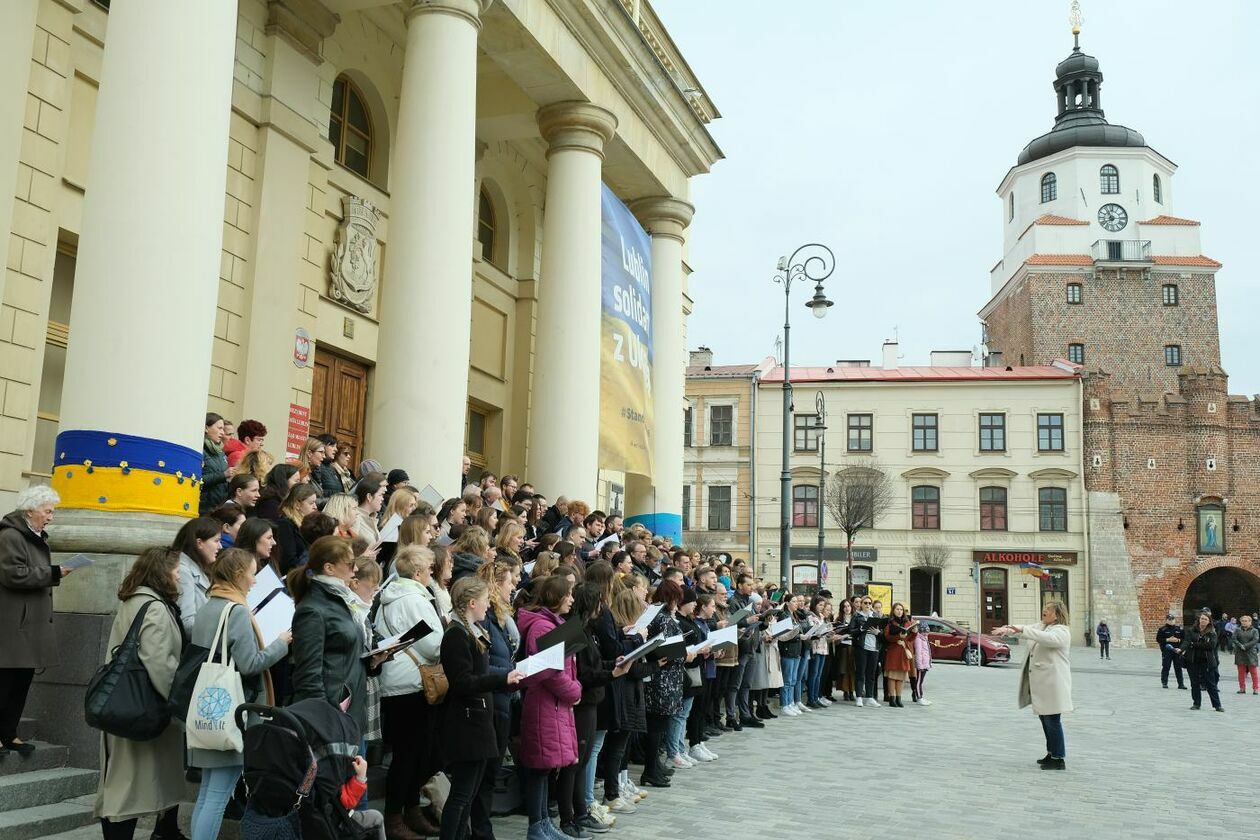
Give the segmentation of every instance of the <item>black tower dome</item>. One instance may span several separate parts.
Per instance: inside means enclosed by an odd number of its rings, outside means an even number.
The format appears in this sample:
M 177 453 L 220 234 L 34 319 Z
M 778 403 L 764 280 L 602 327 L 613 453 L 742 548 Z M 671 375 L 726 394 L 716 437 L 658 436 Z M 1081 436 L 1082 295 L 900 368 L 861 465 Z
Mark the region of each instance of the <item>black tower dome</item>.
M 1018 156 L 1017 165 L 1022 165 L 1071 147 L 1144 147 L 1146 143 L 1140 133 L 1127 127 L 1108 124 L 1101 107 L 1100 90 L 1103 78 L 1097 59 L 1082 52 L 1078 42 L 1071 54 L 1057 65 L 1054 84 L 1058 113 L 1052 130 L 1030 142 Z

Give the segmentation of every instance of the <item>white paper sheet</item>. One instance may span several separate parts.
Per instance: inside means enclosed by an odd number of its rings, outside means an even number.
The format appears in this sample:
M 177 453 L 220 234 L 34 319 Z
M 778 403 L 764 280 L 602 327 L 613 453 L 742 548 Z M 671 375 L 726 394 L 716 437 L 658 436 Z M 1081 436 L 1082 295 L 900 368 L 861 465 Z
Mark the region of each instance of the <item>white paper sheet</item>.
M 294 603 L 286 592 L 277 592 L 254 616 L 263 638 L 264 645 L 269 645 L 279 637 L 282 633 L 291 629 L 293 619 L 296 607 Z
M 80 553 L 60 562 L 59 565 L 63 571 L 72 571 L 90 565 L 94 562 L 91 558 L 84 554 Z
M 641 645 L 624 656 L 624 661 L 632 661 L 641 657 L 645 651 L 649 651 L 658 647 L 663 643 L 663 637 L 659 635 L 647 640 Z
M 401 515 L 395 513 L 383 524 L 379 531 L 377 544 L 390 543 L 397 543 L 399 536 L 399 532 L 402 521 Z
M 284 588 L 282 581 L 271 566 L 267 565 L 257 573 L 254 585 L 247 594 L 247 605 L 251 611 L 256 610 L 269 595 L 276 590 Z
M 738 640 L 737 636 L 739 628 L 733 625 L 713 631 L 709 635 L 707 643 L 712 647 L 716 647 L 722 644 L 737 644 Z
M 796 623 L 794 619 L 790 616 L 772 624 L 768 629 L 769 634 L 773 637 L 783 634 L 794 628 Z
M 652 621 L 662 609 L 663 604 L 654 604 L 647 607 L 645 611 L 637 620 L 634 625 L 634 630 L 646 630 Z
M 547 670 L 560 670 L 564 668 L 564 643 L 559 643 L 539 652 L 525 659 L 518 663 L 516 669 L 528 676 Z
M 706 640 L 693 645 L 687 646 L 686 650 L 688 654 L 698 653 L 701 649 L 710 644 L 710 642 Z

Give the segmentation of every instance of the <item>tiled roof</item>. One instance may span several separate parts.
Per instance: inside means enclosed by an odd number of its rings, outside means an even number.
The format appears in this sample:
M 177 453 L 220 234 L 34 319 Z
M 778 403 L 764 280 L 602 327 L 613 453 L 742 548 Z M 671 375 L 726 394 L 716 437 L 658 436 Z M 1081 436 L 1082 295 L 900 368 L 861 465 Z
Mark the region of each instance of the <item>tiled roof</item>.
M 1052 214 L 1044 214 L 1033 221 L 1033 224 L 1044 225 L 1077 225 L 1086 226 L 1090 222 Z
M 1202 255 L 1183 256 L 1161 255 L 1155 255 L 1150 258 L 1155 264 L 1197 267 L 1220 268 L 1223 263 Z
M 710 376 L 714 377 L 731 376 L 747 376 L 752 374 L 759 366 L 751 364 L 746 365 L 700 366 L 688 366 L 685 373 L 689 377 L 701 377 Z
M 1093 257 L 1087 254 L 1034 254 L 1025 260 L 1025 265 L 1084 266 L 1092 266 L 1094 262 Z
M 921 381 L 975 381 L 996 380 L 1003 381 L 1069 379 L 1075 376 L 1078 366 L 1063 362 L 1062 366 L 1056 365 L 1006 367 L 953 367 L 941 366 L 901 367 L 890 369 L 867 367 L 798 367 L 792 369 L 792 383 L 827 381 Z M 763 377 L 762 382 L 783 382 L 783 369 L 781 365 L 774 368 Z
M 1200 226 L 1200 221 L 1187 219 L 1166 215 L 1159 215 L 1149 220 L 1140 222 L 1143 225 L 1163 225 L 1186 226 Z

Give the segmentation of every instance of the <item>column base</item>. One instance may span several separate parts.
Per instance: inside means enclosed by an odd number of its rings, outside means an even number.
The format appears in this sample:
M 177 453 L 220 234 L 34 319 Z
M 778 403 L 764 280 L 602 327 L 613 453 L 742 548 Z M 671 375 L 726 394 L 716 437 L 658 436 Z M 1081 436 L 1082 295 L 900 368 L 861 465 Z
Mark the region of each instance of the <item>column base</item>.
M 59 509 L 49 529 L 54 564 L 79 552 L 92 558 L 93 564 L 75 572 L 54 589 L 54 607 L 58 612 L 112 615 L 117 608 L 116 592 L 135 558 L 148 547 L 170 546 L 177 531 L 188 519 L 184 517 L 147 513 L 127 513 L 72 509 Z

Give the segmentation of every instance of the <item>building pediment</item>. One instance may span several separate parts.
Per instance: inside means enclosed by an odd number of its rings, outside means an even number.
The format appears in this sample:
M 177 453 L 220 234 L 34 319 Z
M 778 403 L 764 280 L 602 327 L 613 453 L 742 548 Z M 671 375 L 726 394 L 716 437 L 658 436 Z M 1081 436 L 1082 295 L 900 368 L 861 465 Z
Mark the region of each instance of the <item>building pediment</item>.
M 911 479 L 935 478 L 940 479 L 948 477 L 950 473 L 942 469 L 931 467 L 918 467 L 904 472 L 900 475 L 904 478 Z
M 1045 468 L 1029 473 L 1029 477 L 1037 480 L 1046 479 L 1074 479 L 1078 476 L 1075 472 L 1061 468 Z
M 988 467 L 973 471 L 968 475 L 974 479 L 1008 479 L 1016 477 L 1018 473 L 1012 470 L 998 467 Z

